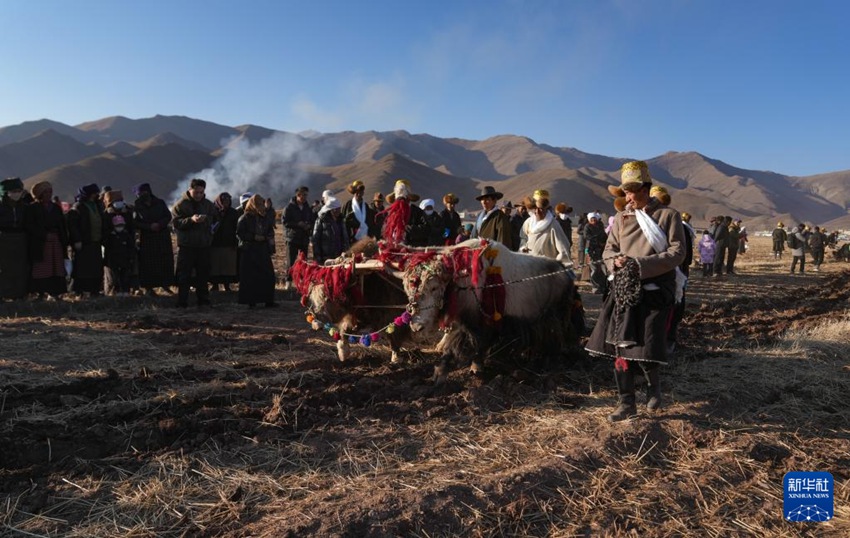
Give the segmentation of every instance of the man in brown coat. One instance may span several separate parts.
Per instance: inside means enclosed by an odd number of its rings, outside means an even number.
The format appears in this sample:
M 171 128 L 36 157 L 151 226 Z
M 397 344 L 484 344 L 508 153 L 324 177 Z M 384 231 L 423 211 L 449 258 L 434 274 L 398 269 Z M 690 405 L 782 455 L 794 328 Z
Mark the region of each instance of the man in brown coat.
M 614 275 L 613 290 L 604 303 L 596 325 L 586 347 L 591 354 L 615 359 L 615 377 L 620 405 L 608 418 L 612 422 L 620 421 L 637 415 L 635 395 L 635 374 L 642 374 L 647 382 L 647 410 L 653 412 L 661 408 L 661 394 L 659 382 L 659 366 L 667 361 L 667 325 L 673 305 L 681 299 L 685 278 L 677 271 L 685 256 L 685 234 L 680 214 L 649 195 L 651 179 L 647 165 L 642 160 L 623 164 L 621 188 L 625 191 L 628 204 L 624 210 L 617 213 L 603 253 L 603 259 L 610 273 Z
M 487 186 L 482 189 L 481 194 L 476 199 L 481 203 L 482 209 L 478 217 L 474 230 L 474 237 L 486 238 L 500 242 L 510 249 L 515 250 L 510 217 L 496 207 L 496 202 L 503 197 L 502 193 L 496 191 L 494 187 Z

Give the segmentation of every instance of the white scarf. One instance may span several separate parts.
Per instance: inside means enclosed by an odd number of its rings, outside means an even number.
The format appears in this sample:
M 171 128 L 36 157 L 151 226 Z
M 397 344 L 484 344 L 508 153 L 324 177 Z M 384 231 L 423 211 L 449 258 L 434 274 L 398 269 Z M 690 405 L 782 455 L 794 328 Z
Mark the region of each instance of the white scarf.
M 366 224 L 366 205 L 359 202 L 355 196 L 352 200 L 352 206 L 353 212 L 360 225 L 355 234 L 355 240 L 360 240 L 367 236 L 368 232 L 368 228 Z
M 658 224 L 642 209 L 635 209 L 635 214 L 640 228 L 647 240 L 655 251 L 659 254 L 667 249 L 668 245 L 667 239 L 665 234 Z M 687 278 L 677 265 L 675 269 L 676 275 L 675 302 L 680 303 L 683 297 L 684 288 L 687 282 Z
M 553 221 L 554 217 L 551 212 L 547 211 L 544 218 L 538 220 L 535 214 L 531 214 L 530 218 L 531 222 L 529 228 L 529 234 L 537 234 L 541 233 L 549 228 Z

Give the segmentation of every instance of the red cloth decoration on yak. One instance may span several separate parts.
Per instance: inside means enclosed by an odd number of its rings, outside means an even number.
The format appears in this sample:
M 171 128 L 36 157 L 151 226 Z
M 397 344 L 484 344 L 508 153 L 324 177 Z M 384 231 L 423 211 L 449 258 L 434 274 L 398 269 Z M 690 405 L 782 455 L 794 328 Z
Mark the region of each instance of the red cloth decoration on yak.
M 346 291 L 349 285 L 354 269 L 354 263 L 334 266 L 324 266 L 306 262 L 302 252 L 290 271 L 293 281 L 299 293 L 304 297 L 308 295 L 312 285 L 321 284 L 325 289 L 325 294 L 330 301 L 342 303 L 347 299 Z
M 501 272 L 501 267 L 494 265 L 495 259 L 500 252 L 494 248 L 488 248 L 483 251 L 483 256 L 487 260 L 488 264 L 484 271 L 486 275 L 483 288 L 481 291 L 481 308 L 483 313 L 488 317 L 492 323 L 498 324 L 502 318 L 503 312 L 505 311 L 506 295 L 506 287 Z M 478 274 L 477 270 L 474 274 Z

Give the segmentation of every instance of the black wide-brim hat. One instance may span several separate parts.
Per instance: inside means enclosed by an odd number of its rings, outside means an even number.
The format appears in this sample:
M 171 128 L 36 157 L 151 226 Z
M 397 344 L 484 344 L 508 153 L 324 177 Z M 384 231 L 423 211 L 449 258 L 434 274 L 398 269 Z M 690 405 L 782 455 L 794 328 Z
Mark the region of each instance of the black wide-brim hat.
M 496 200 L 503 198 L 503 193 L 496 191 L 495 187 L 489 186 L 485 186 L 482 190 L 480 195 L 474 198 L 479 201 L 484 198 L 488 197 L 492 197 Z

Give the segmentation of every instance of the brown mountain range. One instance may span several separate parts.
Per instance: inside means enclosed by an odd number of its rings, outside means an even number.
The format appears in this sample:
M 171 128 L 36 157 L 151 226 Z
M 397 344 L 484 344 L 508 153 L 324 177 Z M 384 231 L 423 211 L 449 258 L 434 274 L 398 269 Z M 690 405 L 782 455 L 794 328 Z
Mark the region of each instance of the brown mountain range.
M 369 195 L 376 190 L 386 194 L 399 177 L 411 179 L 416 193 L 439 200 L 449 190 L 461 196 L 463 209 L 478 209 L 474 198 L 484 184 L 492 184 L 515 203 L 538 187 L 548 189 L 555 201 L 565 201 L 579 212 L 594 210 L 610 211 L 612 201 L 605 187 L 618 183 L 618 169 L 628 158 L 607 157 L 538 143 L 523 136 L 502 135 L 479 141 L 438 137 L 401 131 L 291 134 L 254 125 L 231 127 L 180 116 L 158 116 L 136 120 L 118 116 L 71 126 L 46 119 L 0 128 L 0 174 L 27 177 L 27 184 L 44 179 L 54 182 L 59 196 L 70 197 L 83 183 L 92 182 L 125 188 L 144 180 L 152 183 L 156 192 L 167 195 L 186 179 L 210 167 L 217 158 L 276 136 L 299 151 L 296 159 L 282 163 L 271 159 L 267 169 L 256 171 L 256 189 L 273 196 L 279 206 L 299 183 L 308 183 L 317 193 L 328 187 L 346 199 L 345 185 L 356 179 L 366 182 Z M 675 208 L 692 213 L 698 226 L 705 224 L 710 216 L 724 214 L 743 218 L 753 228 L 772 228 L 778 218 L 789 223 L 799 221 L 850 228 L 850 170 L 802 177 L 738 168 L 695 152 L 670 153 L 647 159 L 655 181 L 669 188 Z

